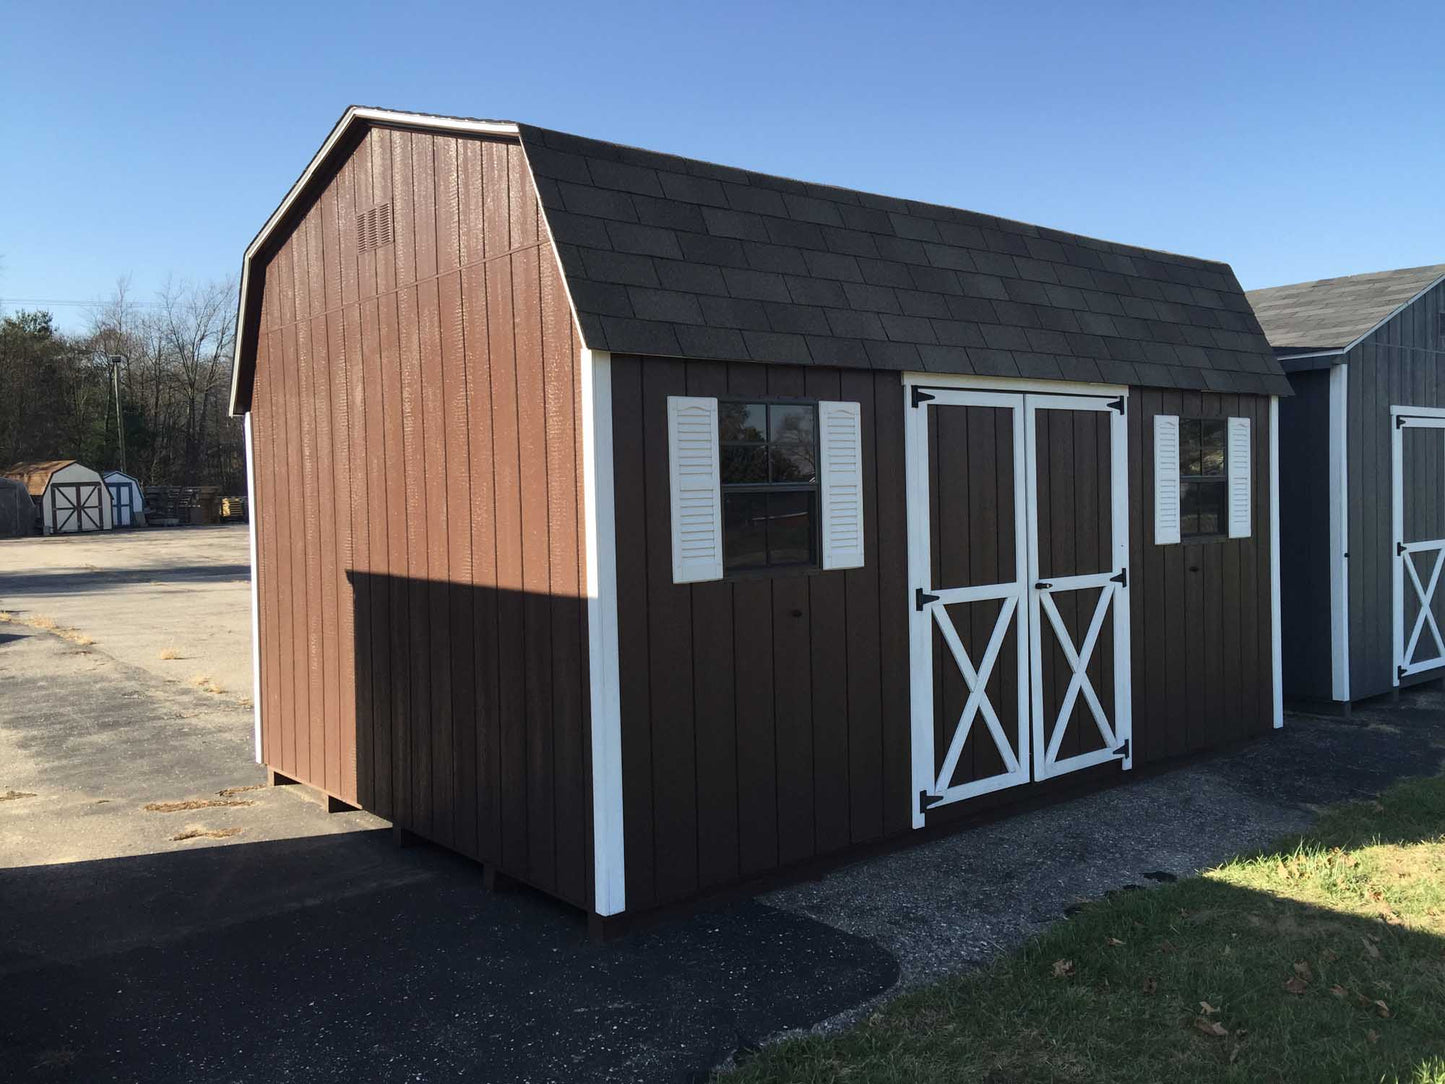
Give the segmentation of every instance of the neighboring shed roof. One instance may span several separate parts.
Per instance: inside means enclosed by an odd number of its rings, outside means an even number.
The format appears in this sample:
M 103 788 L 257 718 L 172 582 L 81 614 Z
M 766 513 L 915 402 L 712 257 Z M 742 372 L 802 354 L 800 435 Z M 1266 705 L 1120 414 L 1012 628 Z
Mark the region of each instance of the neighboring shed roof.
M 1327 351 L 1348 348 L 1445 276 L 1445 264 L 1324 279 L 1250 291 L 1246 294 L 1272 346 L 1279 352 Z
M 368 124 L 521 138 L 587 347 L 617 353 L 1108 382 L 1289 395 L 1289 386 L 1228 264 L 1121 245 L 952 208 L 791 180 L 522 125 L 351 107 L 248 250 L 243 266 L 232 411 L 245 411 L 253 372 L 257 314 L 246 298 L 252 262 L 266 257 L 268 236 L 327 178 L 327 159 L 355 145 L 349 136 Z
M 73 459 L 29 462 L 16 464 L 4 470 L 0 474 L 23 483 L 32 496 L 42 496 L 53 474 L 77 461 Z

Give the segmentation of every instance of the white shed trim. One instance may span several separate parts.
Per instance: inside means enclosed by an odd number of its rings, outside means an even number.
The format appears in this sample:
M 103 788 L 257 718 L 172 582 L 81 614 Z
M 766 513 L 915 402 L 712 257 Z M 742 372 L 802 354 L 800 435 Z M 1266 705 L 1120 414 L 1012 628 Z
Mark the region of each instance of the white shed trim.
M 842 569 L 863 567 L 865 561 L 865 535 L 862 461 L 861 406 L 856 402 L 819 401 L 818 409 L 822 569 Z
M 1232 538 L 1246 538 L 1251 536 L 1252 518 L 1251 480 L 1252 476 L 1252 444 L 1250 419 L 1246 417 L 1228 417 L 1227 422 L 1227 502 L 1228 536 Z
M 1155 482 L 1154 505 L 1154 540 L 1157 545 L 1180 543 L 1181 537 L 1180 492 L 1180 453 L 1179 418 L 1175 415 L 1155 414 L 1154 419 L 1153 448 Z
M 1271 610 L 1272 708 L 1274 728 L 1283 728 L 1282 652 L 1280 554 L 1279 479 L 1279 447 L 1278 436 L 1279 396 L 1271 396 L 1269 411 L 1269 487 Z
M 247 514 L 250 569 L 249 585 L 251 626 L 252 688 L 254 755 L 256 763 L 263 764 L 262 745 L 261 670 L 258 580 L 257 575 L 258 565 L 257 524 L 254 481 L 255 465 L 252 416 L 248 410 L 243 417 L 243 426 L 247 495 Z
M 1332 700 L 1347 703 L 1350 699 L 1349 648 L 1349 580 L 1348 557 L 1349 534 L 1348 451 L 1348 365 L 1347 361 L 1330 368 L 1329 399 L 1329 550 L 1331 637 L 1331 674 Z

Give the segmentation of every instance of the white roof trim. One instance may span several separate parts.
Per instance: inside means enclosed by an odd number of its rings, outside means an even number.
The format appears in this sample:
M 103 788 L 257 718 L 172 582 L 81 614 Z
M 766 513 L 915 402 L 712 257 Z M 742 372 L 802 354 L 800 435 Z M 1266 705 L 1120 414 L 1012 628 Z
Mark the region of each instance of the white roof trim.
M 518 124 L 510 122 L 479 120 L 356 106 L 346 110 L 316 154 L 244 252 L 239 291 L 229 413 L 236 415 L 243 341 L 243 328 L 252 259 L 302 194 L 315 174 L 328 159 L 335 146 L 357 123 L 398 126 L 477 135 L 519 136 Z

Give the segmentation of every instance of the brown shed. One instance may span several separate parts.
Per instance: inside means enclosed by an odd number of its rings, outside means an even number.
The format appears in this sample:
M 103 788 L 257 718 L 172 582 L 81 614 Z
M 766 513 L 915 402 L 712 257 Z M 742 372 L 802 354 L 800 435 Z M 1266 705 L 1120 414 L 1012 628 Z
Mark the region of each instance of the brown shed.
M 350 108 L 245 255 L 232 412 L 245 415 L 254 517 L 258 759 L 602 917 L 653 908 L 1036 795 L 1101 784 L 1130 769 L 1262 734 L 1280 725 L 1275 415 L 1288 386 L 1229 267 L 933 205 L 814 185 L 513 124 Z

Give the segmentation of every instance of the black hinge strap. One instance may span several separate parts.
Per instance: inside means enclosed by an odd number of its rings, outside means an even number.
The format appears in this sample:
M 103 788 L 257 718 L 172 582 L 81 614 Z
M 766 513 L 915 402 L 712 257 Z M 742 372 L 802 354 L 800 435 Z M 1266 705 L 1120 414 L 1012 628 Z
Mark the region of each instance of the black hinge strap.
M 1126 413 L 1126 403 L 1125 398 L 1121 396 L 1107 404 L 1110 408 L 1115 410 L 1122 415 Z
M 916 611 L 922 611 L 928 603 L 939 601 L 939 596 L 935 594 L 926 593 L 921 587 L 916 589 L 915 600 Z
M 1126 738 L 1121 745 L 1112 750 L 1112 754 L 1128 758 L 1130 754 L 1130 743 L 1131 739 Z
M 936 396 L 918 386 L 912 386 L 912 406 L 916 408 L 925 402 L 935 400 Z
M 1405 546 L 1402 542 L 1397 542 L 1396 549 L 1396 555 L 1400 556 L 1404 555 L 1406 551 Z M 1348 558 L 1348 552 L 1344 555 Z
M 1128 584 L 1127 571 L 1127 566 L 1114 576 L 1110 578 L 1111 582 L 1116 582 L 1127 588 Z

